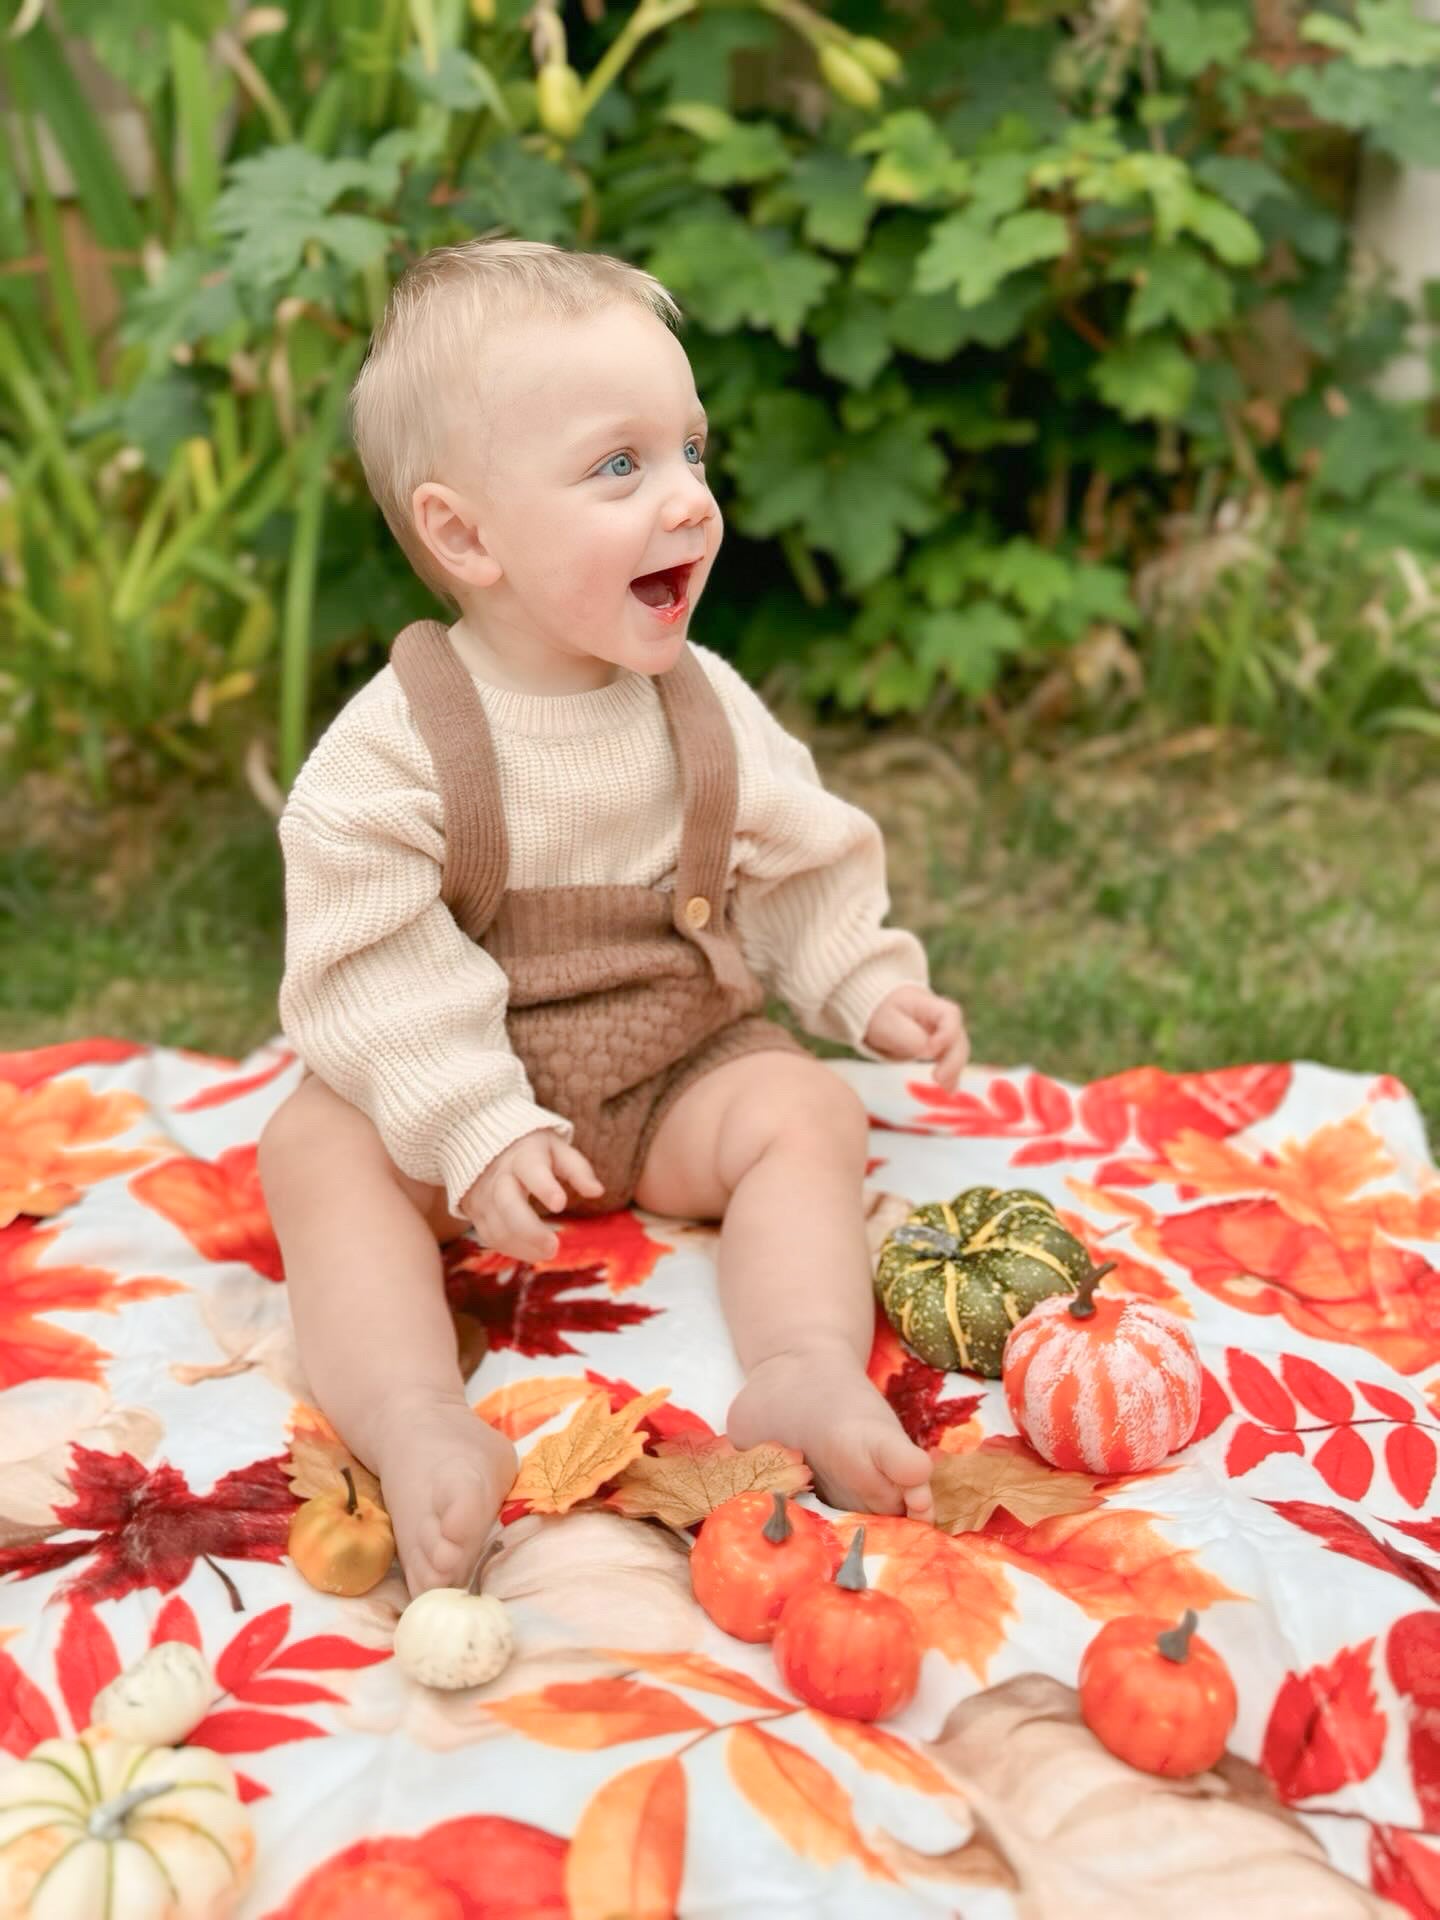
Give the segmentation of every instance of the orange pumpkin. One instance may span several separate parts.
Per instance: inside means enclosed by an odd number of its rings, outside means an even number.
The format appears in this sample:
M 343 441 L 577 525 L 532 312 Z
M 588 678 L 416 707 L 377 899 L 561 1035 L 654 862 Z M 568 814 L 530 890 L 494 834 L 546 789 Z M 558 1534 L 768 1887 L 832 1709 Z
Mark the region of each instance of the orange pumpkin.
M 898 1711 L 912 1699 L 920 1676 L 919 1632 L 908 1608 L 890 1596 L 867 1587 L 863 1567 L 864 1527 L 854 1534 L 847 1557 L 832 1582 L 812 1584 L 795 1593 L 785 1606 L 773 1641 L 776 1666 L 786 1685 L 807 1704 L 836 1716 L 871 1721 Z
M 773 1637 L 782 1608 L 797 1588 L 832 1577 L 841 1560 L 840 1543 L 828 1521 L 801 1507 L 789 1509 L 783 1492 L 750 1491 L 729 1498 L 705 1520 L 690 1558 L 691 1587 L 702 1608 L 723 1631 L 748 1642 L 769 1642 Z
M 1036 1305 L 1007 1337 L 1003 1359 L 1003 1382 L 1011 1415 L 1020 1434 L 1045 1461 L 1062 1470 L 1114 1475 L 1147 1470 L 1189 1441 L 1198 1425 L 1203 1371 L 1193 1339 L 1178 1318 L 1144 1299 L 1093 1297 L 1096 1284 L 1114 1263 L 1093 1270 L 1073 1296 L 1055 1296 Z
M 307 1500 L 295 1513 L 289 1530 L 288 1551 L 296 1567 L 313 1587 L 328 1593 L 352 1597 L 369 1592 L 387 1574 L 395 1554 L 394 1534 L 388 1514 L 379 1502 L 357 1492 L 351 1470 L 347 1467 L 341 1469 L 345 1492 L 324 1493 Z
M 1080 1707 L 1085 1723 L 1111 1753 L 1142 1771 L 1174 1779 L 1206 1771 L 1221 1759 L 1237 1712 L 1234 1682 L 1220 1655 L 1204 1640 L 1192 1637 L 1199 1617 L 1189 1609 L 1178 1627 L 1169 1630 L 1164 1620 L 1133 1615 L 1112 1620 L 1095 1636 L 1083 1656 L 1079 1673 Z

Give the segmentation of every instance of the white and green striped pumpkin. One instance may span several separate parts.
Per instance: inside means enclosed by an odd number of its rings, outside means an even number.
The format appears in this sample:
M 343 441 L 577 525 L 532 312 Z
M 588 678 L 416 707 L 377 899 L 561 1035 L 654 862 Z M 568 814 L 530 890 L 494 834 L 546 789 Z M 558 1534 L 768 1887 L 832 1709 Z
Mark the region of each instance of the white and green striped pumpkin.
M 892 1326 L 911 1350 L 932 1366 L 1001 1377 L 1004 1344 L 1011 1330 L 1042 1298 L 1073 1291 L 1093 1269 L 1087 1250 L 1063 1225 L 1050 1201 L 1035 1191 L 975 1187 L 946 1202 L 922 1204 L 885 1239 L 875 1275 L 875 1291 Z

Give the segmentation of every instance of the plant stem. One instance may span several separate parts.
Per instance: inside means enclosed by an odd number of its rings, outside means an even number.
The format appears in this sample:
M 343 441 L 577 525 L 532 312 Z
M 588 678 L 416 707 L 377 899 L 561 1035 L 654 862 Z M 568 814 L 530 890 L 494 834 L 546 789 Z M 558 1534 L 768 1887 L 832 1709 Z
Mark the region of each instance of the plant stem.
M 1093 1317 L 1096 1312 L 1093 1296 L 1099 1281 L 1120 1263 L 1112 1260 L 1099 1267 L 1095 1267 L 1077 1283 L 1076 1291 L 1069 1304 L 1069 1314 L 1077 1320 Z

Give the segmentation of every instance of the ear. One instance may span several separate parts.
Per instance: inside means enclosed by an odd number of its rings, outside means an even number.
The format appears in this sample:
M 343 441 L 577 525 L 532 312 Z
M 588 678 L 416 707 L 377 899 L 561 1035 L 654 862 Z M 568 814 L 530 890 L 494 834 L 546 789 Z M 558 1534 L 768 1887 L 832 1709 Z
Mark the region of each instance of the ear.
M 417 535 L 440 566 L 459 583 L 477 587 L 491 587 L 502 575 L 500 564 L 490 555 L 480 532 L 477 503 L 455 489 L 438 482 L 424 482 L 413 491 L 411 503 L 413 522 Z

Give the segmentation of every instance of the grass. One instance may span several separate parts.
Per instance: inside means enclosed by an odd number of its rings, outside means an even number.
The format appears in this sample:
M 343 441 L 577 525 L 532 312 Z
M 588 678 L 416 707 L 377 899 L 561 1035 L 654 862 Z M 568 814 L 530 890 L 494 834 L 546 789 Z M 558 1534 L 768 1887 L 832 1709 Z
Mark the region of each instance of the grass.
M 874 813 L 887 834 L 894 919 L 925 938 L 937 987 L 964 1001 L 979 1060 L 1032 1065 L 1074 1081 L 1148 1062 L 1179 1070 L 1285 1057 L 1395 1075 L 1412 1088 L 1440 1140 L 1440 778 L 1346 786 L 1199 735 L 1145 748 L 1103 740 L 1058 761 L 999 757 L 978 737 L 943 746 L 918 733 L 863 734 L 854 729 L 810 730 L 826 784 Z M 273 824 L 245 793 L 172 793 L 154 804 L 97 814 L 48 780 L 29 779 L 0 810 L 0 1050 L 101 1034 L 240 1057 L 277 1034 L 275 996 L 283 961 L 282 874 Z

